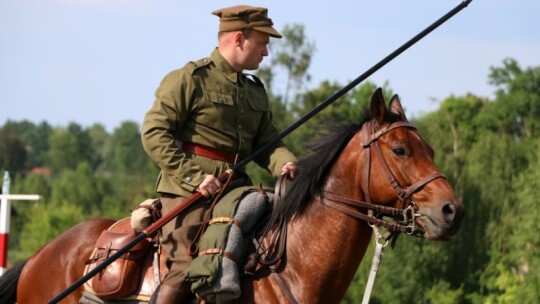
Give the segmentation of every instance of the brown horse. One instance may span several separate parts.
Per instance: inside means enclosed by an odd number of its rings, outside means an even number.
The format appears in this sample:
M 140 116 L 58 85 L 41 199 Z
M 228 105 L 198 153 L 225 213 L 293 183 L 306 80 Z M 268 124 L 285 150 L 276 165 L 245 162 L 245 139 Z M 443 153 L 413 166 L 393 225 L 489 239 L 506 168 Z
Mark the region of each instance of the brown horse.
M 457 232 L 464 214 L 464 208 L 433 162 L 433 151 L 407 120 L 397 96 L 392 97 L 389 109 L 385 104 L 382 92 L 379 88 L 373 95 L 370 108 L 361 124 L 337 127 L 312 147 L 313 153 L 298 162 L 299 172 L 278 211 L 284 216 L 288 228 L 285 255 L 276 270 L 278 277 L 262 270 L 254 277 L 243 282 L 241 303 L 283 303 L 296 301 L 300 303 L 340 303 L 367 248 L 372 232 L 369 223 L 385 227 L 390 231 L 417 234 L 420 229 L 427 239 L 445 240 Z M 19 277 L 17 292 L 17 303 L 44 303 L 58 294 L 83 275 L 84 262 L 89 256 L 100 233 L 114 222 L 113 220 L 97 219 L 78 224 L 47 244 L 32 256 L 21 269 L 14 270 L 9 276 Z M 82 293 L 82 287 L 67 297 L 62 303 L 77 303 Z

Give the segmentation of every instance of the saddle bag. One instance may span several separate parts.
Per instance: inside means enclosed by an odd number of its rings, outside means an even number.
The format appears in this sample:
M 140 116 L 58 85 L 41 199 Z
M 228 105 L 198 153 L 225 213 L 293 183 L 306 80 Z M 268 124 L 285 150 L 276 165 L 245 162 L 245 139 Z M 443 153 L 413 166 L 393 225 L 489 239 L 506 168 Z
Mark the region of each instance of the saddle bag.
M 147 257 L 151 252 L 151 242 L 147 239 L 143 239 L 126 253 L 111 263 L 107 267 L 97 274 L 88 282 L 96 296 L 105 300 L 122 298 L 130 296 L 136 291 L 140 284 L 141 272 L 141 266 Z M 94 251 L 90 259 L 86 263 L 88 266 L 87 271 L 90 271 L 110 256 L 115 253 L 137 237 L 136 231 L 124 232 L 117 232 L 110 229 L 102 232 L 96 243 Z

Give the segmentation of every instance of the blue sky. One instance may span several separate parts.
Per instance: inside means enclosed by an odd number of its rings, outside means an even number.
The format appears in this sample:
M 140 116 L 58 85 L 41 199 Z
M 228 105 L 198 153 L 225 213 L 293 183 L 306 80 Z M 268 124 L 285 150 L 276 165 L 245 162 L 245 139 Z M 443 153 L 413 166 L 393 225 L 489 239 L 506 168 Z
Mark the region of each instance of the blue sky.
M 286 24 L 303 23 L 309 39 L 315 43 L 317 49 L 309 72 L 312 77 L 309 87 L 316 87 L 323 80 L 336 81 L 344 85 L 358 76 L 427 26 L 459 4 L 459 1 L 440 0 L 316 1 L 218 1 L 203 0 L 193 1 L 167 0 L 0 0 L 0 126 L 8 120 L 28 120 L 38 123 L 44 120 L 55 126 L 65 126 L 72 120 L 86 127 L 99 122 L 111 131 L 127 120 L 140 122 L 153 101 L 154 91 L 165 74 L 184 65 L 188 61 L 208 56 L 216 45 L 218 21 L 210 12 L 218 8 L 239 4 L 247 4 L 267 7 L 278 31 Z M 501 66 L 503 58 L 512 57 L 523 67 L 540 65 L 540 1 L 474 0 L 467 8 L 369 78 L 380 86 L 387 80 L 391 88 L 400 95 L 408 115 L 413 116 L 435 110 L 439 101 L 451 95 L 463 95 L 469 92 L 492 99 L 495 88 L 486 83 L 490 66 Z

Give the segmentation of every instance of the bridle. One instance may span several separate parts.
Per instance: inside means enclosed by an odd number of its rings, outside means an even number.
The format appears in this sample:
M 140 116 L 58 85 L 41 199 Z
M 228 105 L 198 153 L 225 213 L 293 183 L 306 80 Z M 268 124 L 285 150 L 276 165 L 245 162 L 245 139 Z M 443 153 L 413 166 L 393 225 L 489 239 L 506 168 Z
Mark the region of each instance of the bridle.
M 407 121 L 401 121 L 390 123 L 375 131 L 375 119 L 365 123 L 361 130 L 362 145 L 365 150 L 364 157 L 364 164 L 362 189 L 365 195 L 365 201 L 357 200 L 340 196 L 323 190 L 321 200 L 325 205 L 365 221 L 374 227 L 385 227 L 392 235 L 396 235 L 401 232 L 420 237 L 424 237 L 424 232 L 416 229 L 415 222 L 417 217 L 422 215 L 417 213 L 417 207 L 412 199 L 412 195 L 421 188 L 430 182 L 436 179 L 445 177 L 439 171 L 429 174 L 406 188 L 403 188 L 398 182 L 384 158 L 377 140 L 387 133 L 397 128 L 408 128 L 416 131 L 415 127 Z M 402 208 L 391 207 L 373 203 L 370 194 L 370 178 L 372 153 L 382 165 L 382 167 L 397 197 L 401 202 Z M 368 210 L 366 214 L 356 209 Z M 343 205 L 354 206 L 354 210 Z M 383 217 L 389 217 L 393 220 L 387 220 Z
M 421 216 L 418 212 L 417 207 L 412 199 L 412 195 L 431 181 L 440 178 L 445 178 L 439 171 L 429 174 L 406 188 L 401 187 L 384 158 L 378 143 L 379 138 L 392 130 L 399 128 L 408 128 L 416 131 L 415 127 L 407 121 L 399 121 L 388 124 L 375 131 L 375 120 L 371 120 L 363 125 L 361 132 L 362 145 L 365 150 L 364 178 L 361 186 L 364 193 L 366 201 L 355 200 L 337 195 L 324 190 L 321 195 L 323 204 L 330 207 L 365 221 L 372 227 L 376 238 L 376 245 L 369 276 L 364 293 L 362 304 L 368 304 L 379 264 L 381 260 L 384 248 L 392 238 L 392 248 L 398 236 L 401 232 L 420 237 L 425 237 L 425 232 L 415 228 L 416 217 Z M 380 163 L 397 197 L 401 203 L 401 208 L 390 207 L 373 203 L 370 194 L 371 153 Z M 385 227 L 387 231 L 384 235 L 379 232 L 378 227 Z M 368 213 L 363 213 L 357 209 L 365 209 Z M 391 221 L 384 219 L 384 217 L 392 217 Z M 353 210 L 343 205 L 353 206 Z
M 407 121 L 400 121 L 387 124 L 375 132 L 375 121 L 371 120 L 363 125 L 361 131 L 362 145 L 365 150 L 364 167 L 364 180 L 361 186 L 364 193 L 366 201 L 357 200 L 340 196 L 324 190 L 320 196 L 320 201 L 327 206 L 367 222 L 373 228 L 377 242 L 370 275 L 364 295 L 363 303 L 368 303 L 378 266 L 380 262 L 383 249 L 391 238 L 395 241 L 400 232 L 424 238 L 424 232 L 415 228 L 415 218 L 422 215 L 417 212 L 417 208 L 411 196 L 421 188 L 433 180 L 445 177 L 438 171 L 428 175 L 406 188 L 401 187 L 385 160 L 378 143 L 378 139 L 395 128 L 408 128 L 416 131 L 415 127 Z M 369 192 L 372 153 L 383 166 L 384 171 L 402 206 L 401 208 L 391 207 L 373 203 Z M 269 267 L 271 273 L 291 303 L 298 303 L 284 281 L 272 265 L 283 255 L 284 249 L 283 243 L 277 251 L 276 258 L 270 262 L 258 261 Z M 278 182 L 275 197 L 281 196 L 279 190 L 286 179 L 282 177 Z M 388 230 L 384 235 L 379 232 L 378 227 L 383 227 Z M 280 226 L 286 230 L 287 223 L 282 219 Z M 383 217 L 392 217 L 391 222 Z M 367 210 L 367 213 L 363 213 L 359 210 Z

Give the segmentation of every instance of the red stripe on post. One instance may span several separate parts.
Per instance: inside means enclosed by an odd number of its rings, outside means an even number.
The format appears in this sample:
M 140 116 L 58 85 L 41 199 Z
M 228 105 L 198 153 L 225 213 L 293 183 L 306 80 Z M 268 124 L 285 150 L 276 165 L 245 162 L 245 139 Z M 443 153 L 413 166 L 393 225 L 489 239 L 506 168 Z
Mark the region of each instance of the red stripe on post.
M 0 267 L 5 268 L 6 268 L 7 264 L 7 256 L 8 244 L 9 234 L 1 233 L 0 234 Z

